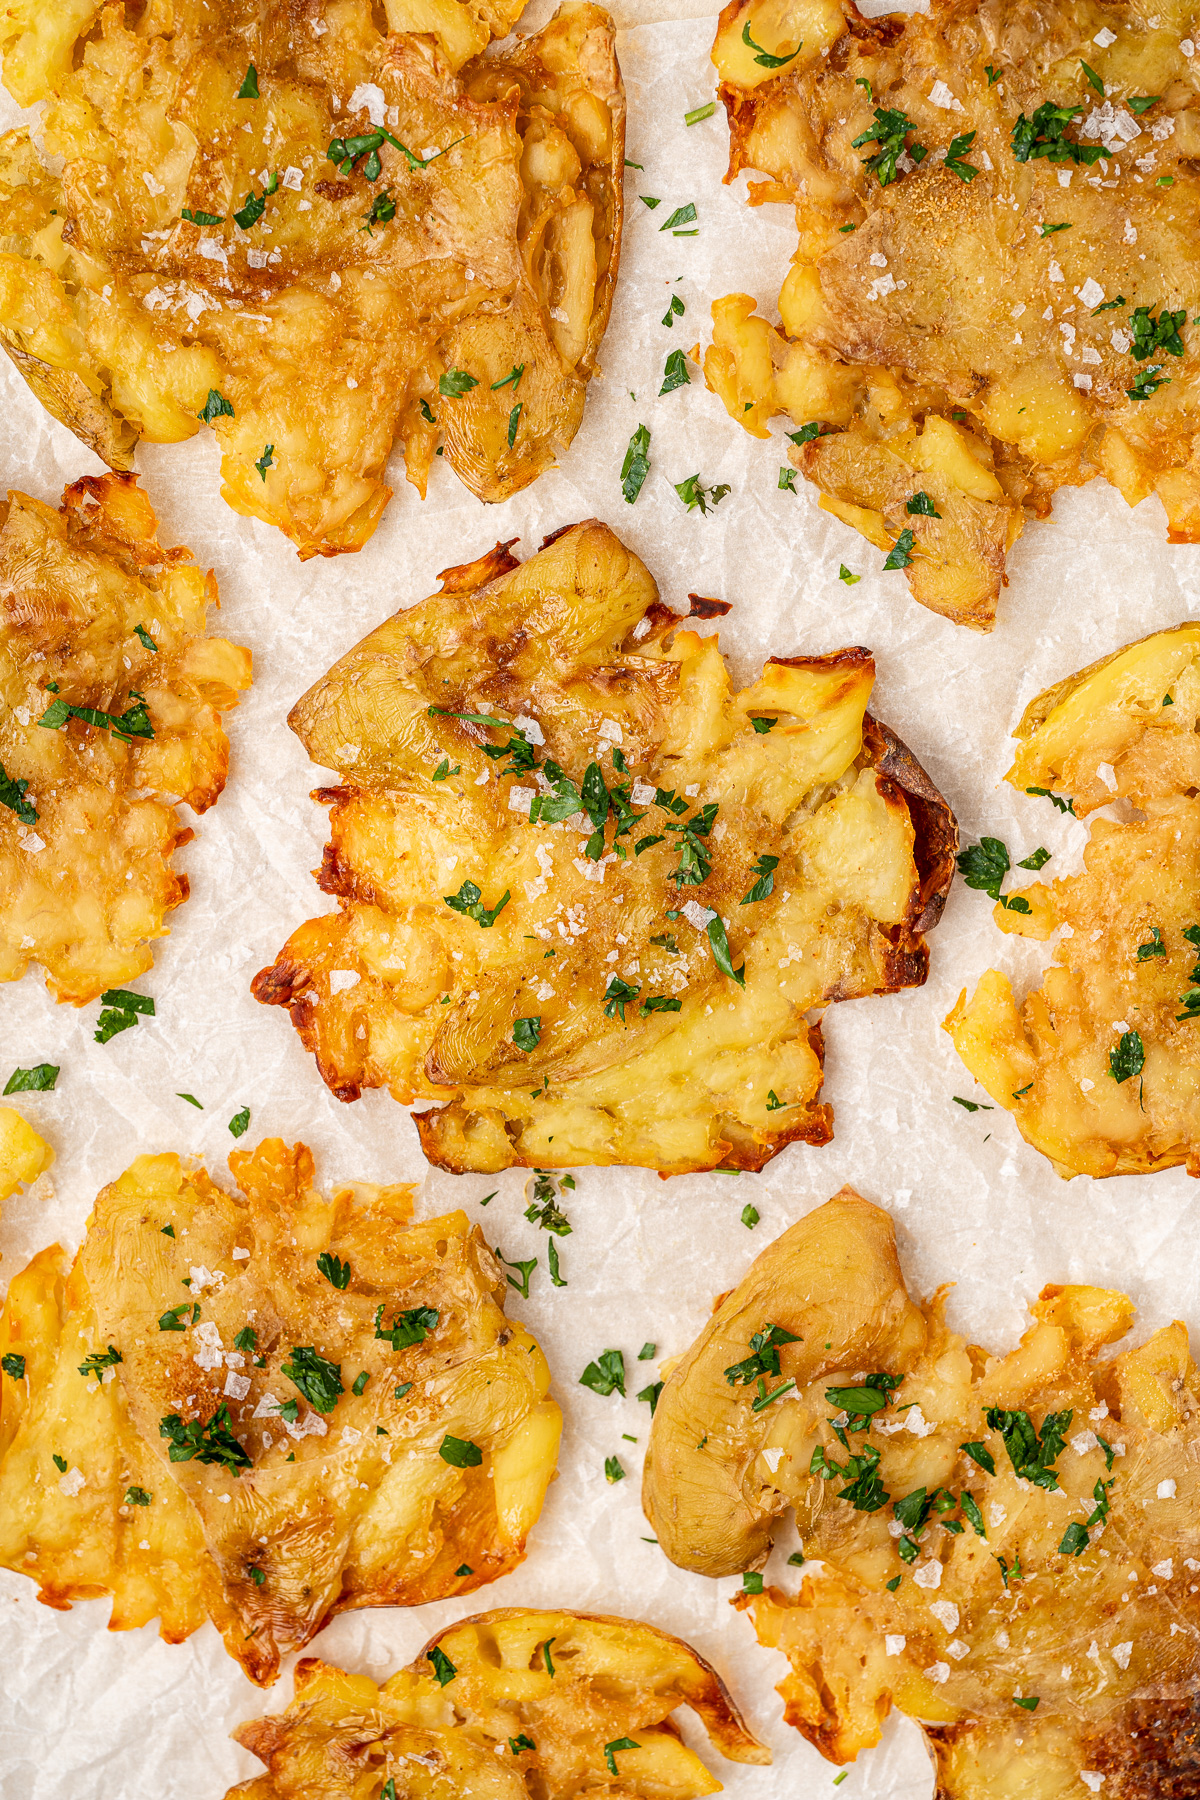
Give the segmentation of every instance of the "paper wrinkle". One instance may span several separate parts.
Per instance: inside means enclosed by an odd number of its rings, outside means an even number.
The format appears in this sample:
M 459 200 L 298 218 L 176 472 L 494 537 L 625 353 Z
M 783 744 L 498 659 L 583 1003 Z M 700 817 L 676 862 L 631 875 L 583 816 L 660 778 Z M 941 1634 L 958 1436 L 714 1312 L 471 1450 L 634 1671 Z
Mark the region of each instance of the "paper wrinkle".
M 652 1543 L 637 1499 L 650 1409 L 632 1397 L 690 1344 L 723 1293 L 782 1229 L 848 1182 L 894 1212 L 907 1279 L 920 1296 L 950 1281 L 949 1324 L 998 1352 L 1013 1346 L 1044 1283 L 1082 1280 L 1129 1291 L 1139 1308 L 1135 1339 L 1181 1315 L 1200 1282 L 1197 1190 L 1183 1172 L 1063 1184 L 999 1108 L 966 1114 L 950 1096 L 983 1102 L 939 1022 L 989 965 L 1008 971 L 1019 994 L 1039 980 L 1051 948 L 998 933 L 987 897 L 956 884 L 932 943 L 931 978 L 922 990 L 840 1004 L 825 1014 L 826 1099 L 836 1110 L 833 1144 L 790 1147 L 760 1175 L 659 1178 L 649 1170 L 583 1169 L 563 1201 L 574 1232 L 556 1241 L 566 1288 L 549 1285 L 545 1234 L 524 1219 L 526 1172 L 457 1177 L 425 1167 L 408 1113 L 379 1091 L 347 1107 L 327 1092 L 284 1014 L 253 1002 L 248 982 L 301 923 L 337 907 L 312 880 L 327 836 L 327 812 L 308 797 L 331 773 L 310 765 L 285 720 L 308 685 L 392 611 L 437 591 L 437 573 L 516 535 L 522 557 L 563 524 L 598 515 L 650 566 L 667 604 L 686 614 L 692 590 L 733 602 L 729 616 L 691 628 L 719 632 L 738 682 L 753 679 L 765 659 L 867 644 L 878 661 L 872 708 L 908 744 L 956 808 L 965 842 L 1002 837 L 1014 864 L 1042 844 L 1052 852 L 1043 881 L 1080 867 L 1086 828 L 1004 785 L 1013 725 L 1038 691 L 1144 634 L 1200 615 L 1200 548 L 1168 545 L 1157 499 L 1131 510 L 1102 482 L 1056 495 L 1053 520 L 1029 526 L 1013 550 L 996 633 L 978 637 L 919 608 L 876 550 L 817 506 L 813 489 L 778 490 L 786 420 L 762 443 L 741 432 L 689 362 L 691 385 L 658 398 L 667 353 L 710 340 L 709 302 L 744 289 L 770 318 L 797 239 L 788 207 L 746 207 L 746 175 L 723 187 L 728 142 L 721 114 L 686 129 L 683 114 L 713 97 L 713 7 L 698 0 L 637 0 L 617 16 L 630 109 L 627 220 L 621 282 L 581 429 L 559 468 L 507 503 L 484 510 L 437 458 L 424 505 L 392 459 L 393 502 L 361 554 L 301 564 L 277 531 L 234 515 L 221 500 L 215 440 L 139 448 L 138 461 L 166 543 L 185 543 L 218 578 L 223 603 L 209 627 L 253 648 L 256 684 L 228 719 L 230 783 L 219 801 L 175 860 L 193 887 L 136 988 L 154 995 L 158 1014 L 102 1047 L 91 1040 L 99 1007 L 54 1007 L 37 972 L 0 990 L 7 1064 L 60 1063 L 58 1092 L 11 1098 L 57 1151 L 52 1192 L 13 1196 L 0 1213 L 0 1282 L 53 1240 L 74 1251 L 97 1193 L 140 1152 L 205 1156 L 213 1180 L 230 1189 L 225 1157 L 271 1133 L 310 1144 L 324 1191 L 350 1180 L 416 1182 L 418 1217 L 461 1207 L 510 1257 L 539 1257 L 528 1300 L 508 1299 L 545 1348 L 567 1420 L 559 1473 L 519 1571 L 462 1601 L 342 1615 L 310 1651 L 384 1679 L 445 1623 L 492 1606 L 563 1605 L 641 1617 L 684 1637 L 715 1664 L 776 1758 L 770 1769 L 725 1764 L 686 1711 L 681 1728 L 734 1800 L 782 1800 L 826 1790 L 834 1771 L 784 1723 L 776 1686 L 788 1667 L 728 1605 L 741 1577 L 712 1581 L 672 1569 Z M 155 1628 L 109 1635 L 107 1600 L 59 1613 L 38 1604 L 29 1578 L 0 1572 L 10 1648 L 0 1708 L 0 1795 L 5 1800 L 82 1800 L 215 1800 L 261 1766 L 226 1737 L 239 1721 L 287 1705 L 291 1673 L 262 1695 L 236 1670 L 209 1626 L 179 1647 L 162 1644 Z M 2 357 L 0 443 L 7 482 L 57 506 L 63 486 L 101 465 L 47 415 Z M 931 1770 L 915 1724 L 893 1716 L 838 1793 L 846 1800 L 931 1800 Z M 601 1398 L 578 1384 L 584 1364 L 610 1345 L 625 1351 L 628 1398 Z M 651 473 L 635 507 L 622 501 L 618 472 L 630 434 L 651 427 Z M 710 517 L 687 513 L 672 484 L 694 473 L 733 490 Z M 765 1577 L 791 1594 L 814 1565 L 788 1567 L 797 1534 L 785 1517 Z M 689 199 L 698 207 L 698 236 L 676 239 L 656 224 Z M 670 330 L 658 322 L 676 292 L 687 309 Z M 251 1130 L 234 1141 L 227 1122 L 248 1104 Z M 616 1454 L 627 1478 L 607 1484 L 603 1460 Z M 554 8 L 540 0 L 523 24 L 535 28 Z M 850 589 L 836 579 L 842 562 L 864 578 Z M 739 1221 L 748 1202 L 762 1215 L 753 1231 Z M 326 1426 L 308 1411 L 292 1434 Z

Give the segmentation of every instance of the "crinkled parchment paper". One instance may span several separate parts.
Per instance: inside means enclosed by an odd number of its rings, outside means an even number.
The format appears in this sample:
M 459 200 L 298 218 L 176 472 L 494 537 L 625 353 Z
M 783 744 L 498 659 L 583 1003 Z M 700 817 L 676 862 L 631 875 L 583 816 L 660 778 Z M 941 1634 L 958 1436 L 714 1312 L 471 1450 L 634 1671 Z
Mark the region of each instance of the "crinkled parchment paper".
M 707 342 L 710 300 L 743 288 L 770 314 L 796 238 L 787 207 L 746 208 L 743 180 L 723 188 L 727 140 L 722 113 L 688 130 L 683 113 L 712 97 L 713 3 L 624 0 L 619 49 L 630 101 L 628 219 L 618 298 L 581 430 L 560 468 L 505 505 L 484 509 L 439 462 L 423 505 L 393 463 L 396 498 L 362 554 L 302 565 L 279 533 L 233 515 L 220 500 L 215 440 L 140 449 L 137 460 L 167 542 L 182 542 L 217 573 L 223 605 L 215 627 L 254 649 L 256 685 L 232 717 L 229 788 L 179 858 L 193 888 L 140 987 L 155 996 L 158 1015 L 101 1047 L 91 1040 L 97 1008 L 54 1007 L 35 973 L 0 992 L 0 1079 L 17 1063 L 61 1063 L 58 1091 L 16 1101 L 57 1150 L 52 1199 L 13 1198 L 0 1217 L 1 1282 L 54 1238 L 74 1249 L 96 1192 L 140 1151 L 197 1153 L 222 1175 L 232 1115 L 248 1103 L 252 1130 L 312 1145 L 320 1181 L 413 1179 L 423 1214 L 463 1206 L 509 1258 L 540 1256 L 528 1301 L 512 1300 L 546 1347 L 567 1421 L 559 1472 L 522 1569 L 466 1602 L 345 1615 L 315 1641 L 313 1652 L 382 1679 L 448 1620 L 493 1605 L 564 1605 L 632 1614 L 683 1635 L 718 1666 L 776 1757 L 771 1769 L 711 1763 L 734 1800 L 803 1800 L 830 1787 L 835 1771 L 784 1724 L 774 1687 L 786 1666 L 727 1605 L 737 1579 L 714 1582 L 674 1570 L 652 1543 L 638 1504 L 648 1407 L 579 1387 L 582 1364 L 608 1345 L 624 1349 L 633 1393 L 656 1369 L 633 1360 L 645 1339 L 676 1355 L 771 1237 L 848 1181 L 893 1212 L 914 1289 L 955 1281 L 951 1322 L 996 1349 L 1011 1346 L 1044 1282 L 1086 1279 L 1132 1292 L 1141 1336 L 1179 1314 L 1199 1326 L 1200 1235 L 1189 1229 L 1200 1190 L 1184 1173 L 1062 1183 L 1001 1111 L 966 1113 L 950 1096 L 976 1094 L 939 1021 L 991 960 L 1030 981 L 1046 951 L 996 932 L 986 898 L 957 884 L 933 943 L 932 974 L 924 990 L 839 1005 L 827 1014 L 826 1096 L 836 1109 L 834 1144 L 790 1147 L 761 1175 L 659 1178 L 641 1170 L 581 1171 L 569 1208 L 575 1231 L 560 1243 L 566 1288 L 549 1286 L 542 1235 L 522 1218 L 523 1174 L 507 1173 L 486 1213 L 477 1204 L 496 1182 L 426 1170 L 408 1114 L 378 1091 L 347 1107 L 328 1094 L 285 1017 L 252 1001 L 248 983 L 299 922 L 329 905 L 313 883 L 326 816 L 307 796 L 320 779 L 283 722 L 291 703 L 333 660 L 393 610 L 430 594 L 438 571 L 515 536 L 528 556 L 547 532 L 591 514 L 606 520 L 649 564 L 668 603 L 685 610 L 689 589 L 734 603 L 720 633 L 739 679 L 751 679 L 765 657 L 869 645 L 878 659 L 877 711 L 914 750 L 956 809 L 967 841 L 986 831 L 1006 839 L 1014 861 L 1042 843 L 1054 853 L 1051 875 L 1077 865 L 1085 827 L 998 784 L 1009 761 L 1009 727 L 1040 688 L 1145 633 L 1197 614 L 1200 549 L 1168 546 L 1156 498 L 1131 511 L 1103 483 L 1057 495 L 1054 521 L 1030 528 L 1015 548 L 996 633 L 980 638 L 918 608 L 876 550 L 817 508 L 811 488 L 777 489 L 786 444 L 745 437 L 692 369 L 692 385 L 657 399 L 666 352 Z M 107 1600 L 59 1614 L 36 1603 L 32 1582 L 0 1574 L 0 1792 L 6 1800 L 212 1800 L 259 1766 L 226 1737 L 237 1721 L 288 1701 L 289 1677 L 263 1696 L 230 1663 L 210 1626 L 178 1648 L 163 1645 L 154 1629 L 107 1635 Z M 54 504 L 64 484 L 99 467 L 0 360 L 0 477 Z M 839 1790 L 839 1800 L 926 1800 L 933 1782 L 916 1726 L 895 1717 Z M 652 429 L 652 471 L 635 507 L 623 502 L 618 476 L 628 436 L 643 421 Z M 733 490 L 714 515 L 687 514 L 671 485 L 694 473 Z M 672 208 L 695 201 L 699 235 L 680 239 L 659 230 Z M 788 1589 L 797 1581 L 788 1524 L 767 1575 Z M 687 308 L 670 332 L 658 323 L 673 292 Z M 629 1478 L 606 1484 L 603 1459 L 616 1453 Z M 842 561 L 864 578 L 850 589 L 836 579 Z M 762 1213 L 753 1232 L 739 1222 L 748 1200 Z M 539 0 L 524 23 L 538 25 L 552 8 Z

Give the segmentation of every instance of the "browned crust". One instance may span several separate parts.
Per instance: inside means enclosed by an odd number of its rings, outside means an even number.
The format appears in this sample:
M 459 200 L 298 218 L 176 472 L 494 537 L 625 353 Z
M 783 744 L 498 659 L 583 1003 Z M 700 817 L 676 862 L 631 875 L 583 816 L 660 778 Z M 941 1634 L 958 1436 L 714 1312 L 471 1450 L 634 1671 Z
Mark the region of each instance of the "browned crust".
M 511 546 L 519 542 L 518 537 L 505 541 L 498 541 L 492 549 L 472 562 L 453 566 L 442 571 L 437 576 L 443 593 L 456 593 L 472 591 L 520 567 L 519 560 L 511 555 Z
M 596 1623 L 624 1629 L 634 1623 L 640 1630 L 653 1632 L 662 1641 L 685 1653 L 697 1670 L 702 1684 L 700 1691 L 682 1696 L 679 1704 L 687 1704 L 703 1722 L 711 1740 L 728 1760 L 763 1765 L 772 1762 L 772 1752 L 754 1736 L 720 1674 L 688 1642 L 643 1621 L 633 1621 L 621 1616 L 559 1609 L 543 1614 L 548 1619 L 564 1616 L 586 1623 Z M 427 1641 L 409 1666 L 423 1673 L 429 1653 L 450 1633 L 464 1626 L 484 1625 L 503 1620 L 535 1617 L 541 1609 L 527 1608 L 502 1608 L 464 1618 L 442 1628 Z
M 915 832 L 914 859 L 921 882 L 904 928 L 913 936 L 933 929 L 939 923 L 955 872 L 960 833 L 952 809 L 908 747 L 885 725 L 868 712 L 864 717 L 864 739 L 879 775 L 903 791 Z
M 727 615 L 732 609 L 732 603 L 718 599 L 701 596 L 695 593 L 689 593 L 690 611 L 685 617 L 707 619 Z

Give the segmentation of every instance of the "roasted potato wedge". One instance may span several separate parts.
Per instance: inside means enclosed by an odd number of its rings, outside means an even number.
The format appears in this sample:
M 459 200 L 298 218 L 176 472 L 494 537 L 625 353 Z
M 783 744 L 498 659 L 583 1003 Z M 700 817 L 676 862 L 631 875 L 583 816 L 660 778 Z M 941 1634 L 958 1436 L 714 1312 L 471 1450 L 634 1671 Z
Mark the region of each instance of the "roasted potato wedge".
M 847 1188 L 789 1229 L 757 1259 L 668 1378 L 653 1420 L 644 1491 L 647 1516 L 666 1553 L 685 1568 L 716 1575 L 765 1564 L 773 1522 L 792 1506 L 808 1562 L 797 1592 L 744 1590 L 733 1603 L 751 1612 L 760 1642 L 787 1655 L 792 1671 L 780 1685 L 787 1719 L 833 1763 L 845 1764 L 876 1742 L 892 1704 L 920 1721 L 938 1768 L 938 1800 L 1000 1800 L 1102 1791 L 1124 1796 L 1185 1792 L 1194 1766 L 1193 1716 L 1200 1697 L 1200 1476 L 1192 1453 L 1200 1380 L 1180 1321 L 1109 1361 L 1099 1353 L 1128 1333 L 1135 1310 L 1126 1295 L 1092 1287 L 1047 1285 L 1031 1309 L 1035 1322 L 1008 1356 L 992 1355 L 947 1328 L 941 1293 L 919 1307 L 908 1297 L 888 1216 Z
M 55 1152 L 14 1107 L 0 1105 L 0 1201 L 7 1199 L 22 1185 L 34 1183 L 54 1162 Z
M 250 651 L 204 633 L 207 609 L 218 601 L 215 579 L 194 566 L 189 550 L 159 545 L 155 513 L 132 475 L 82 479 L 66 489 L 60 511 L 11 489 L 0 513 L 0 981 L 16 980 L 38 961 L 56 999 L 82 1005 L 144 973 L 153 964 L 149 941 L 166 934 L 165 915 L 188 897 L 188 880 L 171 869 L 172 852 L 195 834 L 179 820 L 178 799 L 200 814 L 216 802 L 224 786 L 230 748 L 220 720 L 251 682 Z
M 991 630 L 1011 546 L 1027 519 L 1047 517 L 1055 490 L 1105 475 L 1131 505 L 1157 491 L 1173 542 L 1200 542 L 1200 472 L 1192 453 L 1200 406 L 1200 351 L 1186 319 L 1200 308 L 1200 251 L 1190 224 L 1200 195 L 1200 115 L 1192 56 L 1200 11 L 1187 3 L 1151 18 L 1116 3 L 939 0 L 905 17 L 863 18 L 851 0 L 730 0 L 720 17 L 713 53 L 731 131 L 730 176 L 753 168 L 749 202 L 794 204 L 800 243 L 779 297 L 780 326 L 757 314 L 751 297 L 733 294 L 715 303 L 705 378 L 735 419 L 760 438 L 776 413 L 807 429 L 791 460 L 820 489 L 822 506 L 896 558 L 917 601 L 964 626 Z
M 397 1800 L 427 1800 L 466 1792 L 490 1800 L 569 1800 L 583 1792 L 609 1792 L 655 1800 L 689 1800 L 721 1790 L 721 1784 L 683 1742 L 671 1715 L 680 1704 L 696 1712 L 721 1755 L 740 1763 L 768 1764 L 771 1752 L 753 1737 L 718 1674 L 684 1642 L 641 1622 L 568 1611 L 503 1609 L 464 1620 L 436 1634 L 411 1663 L 382 1686 L 309 1658 L 297 1664 L 295 1700 L 284 1715 L 251 1721 L 233 1735 L 267 1765 L 268 1773 L 231 1789 L 226 1800 L 348 1800 L 384 1789 Z M 370 1788 L 361 1786 L 360 1763 L 368 1765 Z M 347 1741 L 354 1744 L 354 1763 L 347 1763 Z
M 58 1246 L 42 1252 L 11 1284 L 0 1326 L 4 1373 L 0 1415 L 0 1563 L 38 1580 L 40 1600 L 64 1610 L 76 1599 L 112 1594 L 110 1629 L 131 1629 L 159 1616 L 163 1638 L 178 1643 L 210 1617 L 251 1680 L 272 1682 L 284 1653 L 303 1647 L 336 1612 L 371 1605 L 409 1605 L 471 1591 L 518 1566 L 555 1466 L 561 1423 L 544 1357 L 526 1330 L 504 1318 L 505 1278 L 480 1235 L 459 1212 L 415 1223 L 408 1186 L 344 1188 L 327 1201 L 315 1191 L 309 1150 L 269 1140 L 228 1160 L 243 1194 L 229 1194 L 172 1155 L 142 1156 L 98 1198 L 84 1244 L 68 1274 Z
M 1187 624 L 1147 637 L 1048 690 L 1032 702 L 1017 729 L 1018 751 L 1006 779 L 1023 793 L 1066 795 L 1082 817 L 1115 798 L 1130 801 L 1138 814 L 1124 823 L 1100 818 L 1092 824 L 1082 872 L 1005 895 L 1025 898 L 1027 914 L 997 904 L 993 916 L 1004 931 L 1043 940 L 1062 929 L 1042 985 L 1018 1003 L 1005 974 L 986 971 L 968 1003 L 966 989 L 944 1024 L 968 1068 L 1063 1176 L 1143 1173 L 1182 1164 L 1200 1176 L 1200 799 L 1200 625 Z
M 264 13 L 256 0 L 176 0 L 170 7 L 127 8 L 117 0 L 83 0 L 48 19 L 40 0 L 14 0 L 0 18 L 6 85 L 23 104 L 45 101 L 44 150 L 66 164 L 52 175 L 25 130 L 0 137 L 0 342 L 42 403 L 115 469 L 129 469 L 136 441 L 179 442 L 209 423 L 221 443 L 224 499 L 237 511 L 280 527 L 305 557 L 356 550 L 371 536 L 391 494 L 385 471 L 394 442 L 403 443 L 408 478 L 422 494 L 438 449 L 474 494 L 500 501 L 534 480 L 576 433 L 612 299 L 621 241 L 625 100 L 608 13 L 584 0 L 568 0 L 542 31 L 485 61 L 480 52 L 514 24 L 520 0 L 477 5 L 448 0 L 320 0 Z
M 384 1085 L 400 1103 L 439 1102 L 416 1118 L 426 1156 L 451 1170 L 633 1162 L 669 1173 L 724 1165 L 760 1169 L 789 1141 L 826 1142 L 832 1110 L 820 1101 L 823 1046 L 810 1012 L 832 1001 L 920 985 L 928 969 L 925 931 L 937 921 L 952 872 L 956 832 L 950 811 L 905 747 L 865 712 L 875 672 L 867 650 L 768 662 L 755 684 L 735 692 L 718 647 L 660 604 L 649 572 L 604 525 L 592 520 L 557 533 L 523 566 L 503 547 L 443 575 L 443 592 L 391 618 L 342 659 L 299 701 L 289 720 L 314 761 L 341 779 L 313 796 L 334 808 L 319 884 L 341 907 L 300 927 L 253 986 L 261 1002 L 285 1006 L 331 1090 L 346 1101 Z M 698 617 L 727 610 L 722 602 L 696 601 Z

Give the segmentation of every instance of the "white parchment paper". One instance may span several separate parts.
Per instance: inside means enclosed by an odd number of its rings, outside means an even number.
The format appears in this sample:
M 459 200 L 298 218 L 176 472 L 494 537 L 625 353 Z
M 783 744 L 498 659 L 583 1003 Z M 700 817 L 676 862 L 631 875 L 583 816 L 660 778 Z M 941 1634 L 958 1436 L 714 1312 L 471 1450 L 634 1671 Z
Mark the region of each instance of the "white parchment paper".
M 313 883 L 326 817 L 307 797 L 321 779 L 283 723 L 289 706 L 319 673 L 389 613 L 434 591 L 436 572 L 514 536 L 529 556 L 547 532 L 591 514 L 606 520 L 650 565 L 667 602 L 684 611 L 689 589 L 734 602 L 720 634 L 739 680 L 752 679 L 765 657 L 869 645 L 879 664 L 875 709 L 913 749 L 957 810 L 966 842 L 985 831 L 1006 839 L 1014 860 L 1045 844 L 1052 877 L 1078 865 L 1085 827 L 998 784 L 1009 761 L 1009 728 L 1038 689 L 1142 634 L 1198 614 L 1200 549 L 1168 546 L 1157 499 L 1132 511 L 1103 483 L 1058 495 L 1053 522 L 1031 526 L 1014 549 L 996 633 L 980 638 L 920 609 L 872 547 L 818 509 L 812 488 L 777 489 L 787 443 L 751 441 L 701 382 L 657 399 L 666 353 L 708 341 L 710 300 L 742 288 L 770 315 L 796 238 L 789 208 L 746 208 L 743 181 L 722 187 L 728 145 L 722 113 L 688 130 L 683 114 L 714 95 L 709 0 L 627 0 L 619 46 L 629 99 L 628 219 L 618 297 L 582 429 L 559 469 L 508 503 L 485 510 L 438 461 L 423 505 L 393 463 L 396 498 L 362 554 L 302 565 L 279 533 L 233 515 L 220 500 L 215 440 L 138 451 L 165 542 L 183 542 L 218 576 L 223 605 L 213 627 L 254 648 L 256 685 L 229 722 L 233 756 L 227 792 L 178 859 L 193 886 L 141 987 L 157 999 L 157 1017 L 101 1047 L 91 1039 L 97 1008 L 55 1007 L 35 974 L 0 992 L 0 1081 L 16 1063 L 60 1063 L 58 1090 L 15 1102 L 57 1149 L 52 1199 L 13 1198 L 0 1215 L 1 1283 L 54 1238 L 74 1250 L 96 1192 L 142 1150 L 196 1153 L 219 1171 L 233 1143 L 226 1122 L 248 1103 L 252 1133 L 307 1141 L 324 1185 L 350 1178 L 419 1182 L 421 1214 L 462 1206 L 509 1258 L 539 1256 L 528 1302 L 512 1301 L 546 1348 L 567 1420 L 559 1471 L 522 1569 L 466 1602 L 344 1615 L 314 1642 L 312 1652 L 383 1679 L 445 1622 L 492 1605 L 563 1605 L 632 1614 L 685 1636 L 722 1671 L 776 1760 L 768 1770 L 709 1761 L 734 1800 L 804 1800 L 831 1787 L 835 1772 L 785 1724 L 774 1686 L 787 1667 L 727 1605 L 738 1585 L 677 1572 L 651 1543 L 638 1501 L 649 1409 L 578 1386 L 583 1363 L 609 1345 L 624 1349 L 633 1394 L 656 1370 L 633 1359 L 646 1339 L 665 1357 L 684 1350 L 723 1291 L 780 1230 L 848 1182 L 893 1212 L 913 1290 L 956 1281 L 949 1318 L 979 1341 L 1004 1350 L 1027 1324 L 1024 1307 L 1045 1282 L 1083 1279 L 1128 1289 L 1139 1307 L 1139 1337 L 1178 1315 L 1199 1324 L 1196 1187 L 1183 1172 L 1063 1184 L 1000 1110 L 965 1113 L 951 1095 L 982 1100 L 939 1026 L 958 993 L 992 962 L 1032 981 L 1046 952 L 995 932 L 986 897 L 955 885 L 924 990 L 830 1009 L 825 1093 L 837 1115 L 832 1146 L 791 1146 L 761 1175 L 659 1178 L 641 1170 L 582 1170 L 569 1209 L 575 1232 L 559 1244 L 568 1287 L 549 1286 L 544 1236 L 522 1218 L 523 1174 L 458 1178 L 425 1168 L 408 1115 L 381 1092 L 344 1107 L 325 1090 L 284 1014 L 255 1004 L 248 984 L 298 923 L 331 905 Z M 107 1635 L 108 1601 L 49 1611 L 24 1578 L 0 1572 L 0 1792 L 5 1800 L 216 1800 L 259 1765 L 226 1737 L 238 1721 L 288 1702 L 290 1675 L 264 1696 L 229 1661 L 210 1626 L 176 1648 L 145 1631 Z M 38 403 L 0 357 L 0 479 L 48 501 L 98 464 Z M 928 1800 L 933 1781 L 916 1726 L 896 1717 L 839 1789 L 839 1800 Z M 640 422 L 652 428 L 652 471 L 636 506 L 624 503 L 617 478 L 628 437 Z M 712 517 L 686 513 L 671 485 L 694 473 L 733 490 Z M 793 1588 L 791 1524 L 782 1530 L 767 1578 Z M 659 227 L 686 200 L 697 203 L 698 236 L 676 239 Z M 687 308 L 670 332 L 658 323 L 673 293 Z M 607 1485 L 603 1459 L 616 1453 L 629 1478 Z M 763 1216 L 753 1232 L 739 1222 L 748 1200 Z M 836 579 L 841 561 L 864 578 L 849 588 Z M 524 23 L 540 24 L 552 7 L 538 0 Z

